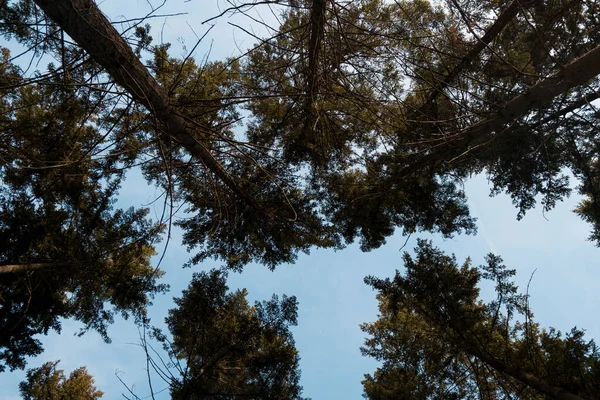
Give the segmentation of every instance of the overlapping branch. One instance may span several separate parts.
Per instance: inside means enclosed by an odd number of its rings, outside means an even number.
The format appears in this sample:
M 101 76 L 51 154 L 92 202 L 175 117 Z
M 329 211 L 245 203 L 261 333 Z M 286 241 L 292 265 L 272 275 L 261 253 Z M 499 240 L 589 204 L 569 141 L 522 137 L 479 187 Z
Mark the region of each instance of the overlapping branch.
M 527 91 L 515 97 L 500 107 L 493 116 L 478 123 L 474 124 L 450 137 L 444 137 L 442 143 L 419 161 L 404 169 L 402 175 L 407 175 L 415 173 L 426 167 L 430 167 L 435 164 L 452 162 L 488 144 L 497 137 L 506 131 L 508 125 L 515 122 L 532 110 L 545 108 L 557 97 L 576 87 L 581 86 L 600 75 L 600 45 L 564 66 L 557 74 L 543 79 Z
M 207 147 L 204 142 L 212 135 L 209 131 L 198 132 L 198 126 L 193 130 L 179 114 L 177 109 L 171 105 L 166 90 L 158 84 L 131 49 L 99 9 L 93 0 L 36 0 L 37 5 L 101 65 L 105 68 L 115 81 L 129 92 L 133 99 L 148 109 L 164 126 L 167 133 L 195 157 L 199 159 L 209 170 L 238 196 L 251 204 L 255 203 L 251 197 L 241 189 L 239 185 Z

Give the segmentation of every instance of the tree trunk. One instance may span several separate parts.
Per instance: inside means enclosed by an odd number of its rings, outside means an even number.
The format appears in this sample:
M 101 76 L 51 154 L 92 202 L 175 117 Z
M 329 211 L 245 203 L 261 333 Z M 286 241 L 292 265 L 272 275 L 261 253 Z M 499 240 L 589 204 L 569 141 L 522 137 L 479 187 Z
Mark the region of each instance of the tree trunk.
M 201 141 L 211 135 L 210 131 L 198 132 L 198 128 L 190 129 L 185 121 L 170 104 L 170 100 L 165 89 L 158 84 L 124 40 L 102 13 L 93 0 L 34 0 L 43 12 L 67 33 L 99 64 L 103 66 L 116 82 L 120 85 L 138 102 L 147 108 L 164 126 L 167 134 L 180 143 L 194 156 L 203 162 L 205 166 L 237 195 L 252 204 L 257 204 L 238 185 L 232 176 L 227 172 L 219 161 L 205 146 Z M 195 136 L 199 133 L 200 141 Z
M 318 64 L 321 52 L 322 52 L 322 41 L 324 34 L 326 4 L 326 0 L 313 0 L 313 2 L 310 19 L 310 35 L 308 53 L 308 65 L 307 88 L 307 100 L 311 105 L 314 101 L 315 91 L 317 87 L 318 73 Z
M 583 398 L 558 387 L 552 386 L 538 377 L 517 367 L 511 366 L 496 358 L 478 350 L 470 347 L 470 353 L 497 371 L 510 376 L 536 390 L 540 393 L 545 395 L 553 399 L 562 400 L 584 400 Z
M 455 66 L 435 88 L 431 90 L 427 100 L 420 108 L 422 110 L 432 103 L 458 76 L 461 72 L 473 62 L 479 55 L 502 31 L 514 18 L 522 8 L 519 0 L 514 0 L 507 9 L 502 12 L 502 13 L 481 38 L 479 38 L 472 48 L 461 60 L 459 64 Z M 453 4 L 458 8 L 465 23 L 469 23 L 459 4 L 453 0 Z
M 308 142 L 315 141 L 314 131 L 318 120 L 318 115 L 316 111 L 317 106 L 316 102 L 319 89 L 319 70 L 318 66 L 320 57 L 323 50 L 322 46 L 322 42 L 324 34 L 325 24 L 326 0 L 313 0 L 310 18 L 310 36 L 308 46 L 308 67 L 306 81 L 307 81 L 304 107 L 305 117 L 303 130 L 305 135 L 309 135 Z
M 400 171 L 400 176 L 407 176 L 446 163 L 450 163 L 480 148 L 484 148 L 505 131 L 510 129 L 509 124 L 524 116 L 528 112 L 534 109 L 543 109 L 549 105 L 553 99 L 568 92 L 572 88 L 583 85 L 600 74 L 600 45 L 561 68 L 559 73 L 544 79 L 533 86 L 526 92 L 519 95 L 503 105 L 492 117 L 470 126 L 460 132 L 448 137 L 444 137 L 442 142 L 427 155 Z
M 497 112 L 496 116 L 467 128 L 464 143 L 461 147 L 466 151 L 484 145 L 506 129 L 506 125 L 523 116 L 532 109 L 542 109 L 548 106 L 554 98 L 564 94 L 572 88 L 583 85 L 600 74 L 600 47 L 599 45 L 582 56 L 563 67 L 560 72 L 539 82 L 527 91 L 508 102 Z

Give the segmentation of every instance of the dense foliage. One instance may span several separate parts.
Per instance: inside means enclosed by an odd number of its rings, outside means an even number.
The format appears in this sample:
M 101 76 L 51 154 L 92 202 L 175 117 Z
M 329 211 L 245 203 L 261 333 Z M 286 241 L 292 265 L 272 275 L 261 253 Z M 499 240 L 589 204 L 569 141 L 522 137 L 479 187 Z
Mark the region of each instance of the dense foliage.
M 362 325 L 362 329 L 370 335 L 361 351 L 383 363 L 372 375 L 367 375 L 363 383 L 366 397 L 370 399 L 480 399 L 503 398 L 535 399 L 544 398 L 569 399 L 596 399 L 600 390 L 600 353 L 594 341 L 586 341 L 582 330 L 575 328 L 565 335 L 553 329 L 543 329 L 532 320 L 533 316 L 528 307 L 527 296 L 519 293 L 511 278 L 516 272 L 505 267 L 500 257 L 491 254 L 486 257 L 486 264 L 475 268 L 469 259 L 459 266 L 454 257 L 447 256 L 426 241 L 420 241 L 414 258 L 405 252 L 403 273 L 398 271 L 393 279 L 367 278 L 367 282 L 379 292 L 380 316 L 376 322 Z M 478 298 L 481 279 L 494 281 L 497 298 L 486 304 Z
M 133 314 L 137 320 L 143 320 L 150 297 L 166 288 L 157 281 L 163 273 L 149 263 L 163 227 L 147 219 L 148 209 L 115 209 L 114 205 L 123 173 L 114 169 L 110 158 L 98 157 L 97 145 L 105 140 L 105 134 L 88 123 L 90 103 L 97 94 L 85 90 L 74 91 L 52 76 L 42 84 L 26 83 L 18 68 L 11 63 L 9 53 L 5 49 L 0 79 L 4 82 L 1 99 L 0 174 L 0 349 L 0 371 L 6 367 L 23 369 L 25 356 L 38 354 L 43 350 L 34 335 L 60 329 L 60 318 L 74 317 L 85 324 L 85 329 L 96 329 L 107 339 L 106 327 L 116 313 L 126 315 Z
M 476 232 L 462 182 L 478 172 L 488 175 L 492 194 L 508 192 L 521 217 L 540 200 L 546 210 L 571 193 L 569 174 L 577 179 L 578 191 L 585 198 L 575 212 L 592 225 L 591 239 L 600 244 L 599 143 L 595 102 L 600 96 L 600 33 L 597 0 L 444 1 L 396 0 L 254 2 L 233 6 L 238 13 L 277 2 L 278 25 L 240 58 L 201 63 L 169 54 L 169 44 L 155 44 L 143 19 L 113 26 L 93 0 L 13 0 L 0 3 L 0 34 L 16 51 L 1 50 L 0 74 L 0 371 L 25 367 L 25 358 L 43 352 L 37 335 L 60 330 L 61 318 L 74 318 L 108 339 L 107 326 L 116 314 L 133 315 L 138 323 L 147 323 L 145 310 L 153 295 L 167 289 L 157 281 L 163 272 L 149 262 L 162 233 L 174 223 L 183 228 L 183 244 L 195 252 L 188 265 L 215 258 L 233 270 L 255 261 L 272 269 L 316 247 L 339 249 L 357 240 L 365 251 L 381 246 L 397 229 L 407 234 L 423 231 L 449 236 Z M 416 261 L 406 256 L 407 276 L 398 275 L 394 281 L 369 281 L 381 292 L 382 320 L 365 328 L 373 337 L 364 351 L 388 363 L 364 384 L 367 396 L 467 397 L 477 393 L 534 398 L 536 391 L 545 395 L 592 395 L 596 387 L 596 348 L 576 330 L 564 339 L 533 324 L 524 298 L 517 295 L 499 258 L 491 255 L 485 268 L 456 267 L 454 260 L 421 242 Z M 287 326 L 296 322 L 296 300 L 288 298 L 248 307 L 243 291 L 228 295 L 222 274 L 198 274 L 167 320 L 173 339 L 167 347 L 171 357 L 182 362 L 178 377 L 169 380 L 174 398 L 183 398 L 231 391 L 257 397 L 298 398 L 297 355 Z M 157 222 L 150 221 L 147 209 L 117 208 L 118 191 L 127 173 L 139 170 L 147 181 L 157 187 L 164 211 Z M 497 279 L 499 300 L 487 305 L 478 302 L 476 285 L 480 277 Z M 197 343 L 197 331 L 213 332 L 210 345 Z M 385 336 L 392 332 L 403 340 L 390 346 Z M 186 219 L 174 221 L 173 214 L 182 208 Z M 48 65 L 44 71 L 30 71 L 33 65 Z M 521 372 L 532 375 L 537 384 L 522 377 Z M 435 338 L 420 334 L 422 330 L 440 335 Z M 513 321 L 520 312 L 526 323 Z
M 94 387 L 94 379 L 90 376 L 85 367 L 81 367 L 71 372 L 67 378 L 64 374 L 64 371 L 57 368 L 59 361 L 43 363 L 42 367 L 31 369 L 27 372 L 27 379 L 19 384 L 22 399 L 27 400 L 96 400 L 102 397 L 103 393 Z
M 406 233 L 429 230 L 446 236 L 475 230 L 461 185 L 471 173 L 487 172 L 495 192 L 508 191 L 522 215 L 534 205 L 539 194 L 546 209 L 570 193 L 565 167 L 582 181 L 581 192 L 589 198 L 577 211 L 595 225 L 594 107 L 597 68 L 592 65 L 597 56 L 594 2 L 579 0 L 554 1 L 541 8 L 536 2 L 448 2 L 440 6 L 421 0 L 389 3 L 378 0 L 364 0 L 356 2 L 306 1 L 282 9 L 277 34 L 258 43 L 244 58 L 197 65 L 192 58 L 177 59 L 168 55 L 168 45 L 153 45 L 149 27 L 138 24 L 125 31 L 133 50 L 112 27 L 105 27 L 109 42 L 118 46 L 119 55 L 103 53 L 69 12 L 69 3 L 36 2 L 58 23 L 44 28 L 39 23 L 41 12 L 28 0 L 10 2 L 3 12 L 3 33 L 27 45 L 40 40 L 62 65 L 43 79 L 70 79 L 82 70 L 87 71 L 74 84 L 76 93 L 102 94 L 101 100 L 88 105 L 89 119 L 97 114 L 109 134 L 112 163 L 126 169 L 139 162 L 149 180 L 162 187 L 171 207 L 184 206 L 193 217 L 181 223 L 187 245 L 198 250 L 192 264 L 215 257 L 235 269 L 255 260 L 272 268 L 282 262 L 293 262 L 298 251 L 309 251 L 311 247 L 339 247 L 358 239 L 365 251 L 380 246 L 399 227 Z M 119 57 L 148 82 L 148 101 L 122 75 L 116 62 Z M 62 29 L 80 39 L 77 44 L 57 39 Z M 250 121 L 245 130 L 235 127 L 243 109 Z M 85 23 L 103 24 L 107 19 L 95 11 Z M 115 90 L 114 83 L 105 79 L 108 70 L 126 91 Z M 79 46 L 95 55 L 91 61 Z M 104 95 L 107 90 L 115 96 L 109 101 Z M 143 56 L 149 61 L 144 66 L 137 58 Z
M 246 299 L 247 293 L 244 289 L 230 293 L 226 284 L 226 274 L 216 270 L 195 275 L 188 289 L 184 290 L 182 297 L 174 299 L 177 308 L 170 310 L 166 322 L 172 338 L 155 331 L 155 337 L 164 344 L 175 368 L 175 372 L 161 370 L 162 376 L 172 376 L 168 381 L 173 399 L 189 400 L 196 399 L 301 399 L 300 373 L 298 365 L 299 358 L 289 326 L 297 323 L 297 298 L 283 296 L 281 301 L 275 294 L 271 300 L 249 305 Z

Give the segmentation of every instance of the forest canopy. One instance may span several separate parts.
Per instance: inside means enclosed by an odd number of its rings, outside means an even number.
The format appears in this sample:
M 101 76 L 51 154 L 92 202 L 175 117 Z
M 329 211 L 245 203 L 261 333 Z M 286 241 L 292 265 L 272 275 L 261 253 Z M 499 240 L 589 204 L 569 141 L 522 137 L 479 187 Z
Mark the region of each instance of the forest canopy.
M 511 197 L 519 220 L 538 203 L 548 211 L 575 189 L 583 199 L 574 212 L 590 225 L 590 240 L 600 245 L 600 185 L 596 104 L 600 91 L 600 4 L 593 0 L 442 1 L 322 0 L 233 2 L 215 19 L 238 15 L 252 19 L 250 12 L 272 13 L 276 18 L 257 22 L 268 33 L 260 37 L 242 26 L 236 28 L 253 37 L 254 44 L 239 56 L 211 61 L 175 55 L 151 24 L 164 2 L 148 15 L 122 22 L 111 21 L 94 0 L 13 0 L 0 2 L 0 34 L 4 38 L 0 67 L 0 371 L 25 368 L 26 358 L 43 352 L 38 335 L 60 330 L 63 318 L 77 320 L 109 341 L 107 329 L 117 315 L 132 316 L 141 327 L 149 324 L 146 311 L 154 296 L 169 289 L 160 279 L 172 267 L 152 262 L 161 239 L 192 251 L 187 267 L 213 259 L 226 269 L 239 271 L 252 262 L 273 269 L 317 248 L 342 249 L 357 241 L 364 252 L 381 247 L 395 231 L 407 235 L 424 232 L 446 238 L 478 231 L 464 192 L 464 182 L 475 174 L 486 174 L 492 195 L 506 193 Z M 519 346 L 553 359 L 548 344 L 580 346 L 577 368 L 595 373 L 597 355 L 593 344 L 584 342 L 578 329 L 564 339 L 553 331 L 523 330 L 521 323 L 509 324 L 514 311 L 530 317 L 493 254 L 481 273 L 466 264 L 462 269 L 423 241 L 419 243 L 417 263 L 405 255 L 405 269 L 415 272 L 421 264 L 432 264 L 461 281 L 462 292 L 454 297 L 451 286 L 439 293 L 437 275 L 368 281 L 380 292 L 381 319 L 394 320 L 381 329 L 395 329 L 395 315 L 421 313 L 427 317 L 399 329 L 452 327 L 436 343 L 418 342 L 411 349 L 423 356 L 404 370 L 430 368 L 450 374 L 471 371 L 458 398 L 474 393 L 512 393 L 523 397 L 593 394 L 592 377 L 581 382 L 557 381 L 548 361 L 515 371 L 506 353 L 520 354 Z M 289 374 L 267 387 L 298 397 L 295 347 L 286 326 L 296 321 L 289 298 L 250 308 L 241 294 L 228 295 L 218 272 L 198 275 L 167 319 L 174 324 L 194 287 L 211 278 L 220 287 L 221 299 L 237 298 L 236 323 L 266 330 L 254 343 L 258 361 L 270 346 L 285 360 Z M 155 189 L 162 212 L 151 220 L 147 206 L 124 209 L 117 205 L 124 178 L 136 171 Z M 478 276 L 498 279 L 500 303 L 483 306 L 477 300 Z M 202 368 L 183 373 L 180 387 L 209 387 Z M 473 346 L 473 337 L 458 337 L 463 323 L 485 332 L 486 348 Z M 438 296 L 446 294 L 459 303 L 457 315 L 439 316 Z M 404 389 L 432 399 L 431 382 L 412 381 Z M 390 378 L 380 370 L 365 382 L 365 395 L 384 399 L 369 384 Z M 174 340 L 169 356 L 191 363 L 170 324 Z M 246 383 L 264 378 L 264 369 L 250 365 Z M 283 314 L 275 334 L 269 331 L 269 312 Z M 175 225 L 184 232 L 181 244 L 170 242 Z M 56 364 L 46 364 L 36 373 L 56 374 Z M 502 328 L 496 326 L 500 306 L 507 307 Z M 381 334 L 377 323 L 363 327 L 371 336 Z M 503 374 L 478 373 L 479 363 Z M 512 375 L 534 374 L 543 384 Z M 382 358 L 368 343 L 366 354 Z M 172 396 L 181 392 L 173 382 Z

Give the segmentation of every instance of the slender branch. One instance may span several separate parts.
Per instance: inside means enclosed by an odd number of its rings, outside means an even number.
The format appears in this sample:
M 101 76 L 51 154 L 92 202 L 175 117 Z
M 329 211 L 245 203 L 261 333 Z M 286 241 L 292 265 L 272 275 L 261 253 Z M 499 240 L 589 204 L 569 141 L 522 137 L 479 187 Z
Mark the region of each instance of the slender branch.
M 479 55 L 502 31 L 514 18 L 522 7 L 519 0 L 514 0 L 504 12 L 497 19 L 481 38 L 477 38 L 477 43 L 475 43 L 471 49 L 461 60 L 459 64 L 454 67 L 436 87 L 432 89 L 425 104 L 420 108 L 424 108 L 430 104 L 457 78 L 459 74 L 473 62 Z M 464 19 L 466 18 L 460 6 L 455 0 L 451 2 L 457 7 Z M 464 20 L 467 24 L 470 21 Z
M 576 100 L 572 102 L 567 106 L 563 108 L 543 119 L 540 123 L 544 124 L 581 108 L 600 98 L 600 92 L 598 91 L 584 95 Z
M 75 265 L 73 263 L 61 262 L 57 262 L 55 263 L 36 263 L 20 264 L 0 265 L 0 275 L 7 274 L 15 273 L 15 274 L 32 271 L 48 269 L 57 269 L 71 267 Z

